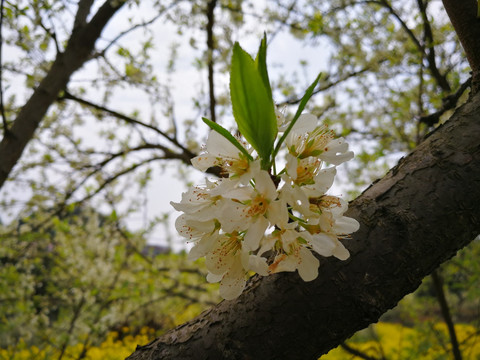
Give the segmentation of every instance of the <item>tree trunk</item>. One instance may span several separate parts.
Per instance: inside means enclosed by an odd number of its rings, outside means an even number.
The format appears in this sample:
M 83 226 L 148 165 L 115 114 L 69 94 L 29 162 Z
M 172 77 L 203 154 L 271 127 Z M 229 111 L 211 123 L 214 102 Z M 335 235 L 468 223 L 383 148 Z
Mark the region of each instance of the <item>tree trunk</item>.
M 224 301 L 186 324 L 180 326 L 145 346 L 140 346 L 127 360 L 154 359 L 315 359 L 338 345 L 357 331 L 377 321 L 382 314 L 396 305 L 400 299 L 417 288 L 424 277 L 480 234 L 480 93 L 459 109 L 447 123 L 440 127 L 383 178 L 371 186 L 359 197 L 351 203 L 347 214 L 361 222 L 360 230 L 344 242 L 352 256 L 346 261 L 339 261 L 333 258 L 321 259 L 318 279 L 305 284 L 296 273 L 285 273 L 264 277 L 253 277 L 242 295 L 234 301 Z
M 472 70 L 472 93 L 476 94 L 480 89 L 480 20 L 477 16 L 477 8 L 480 4 L 475 0 L 442 0 L 443 4 L 458 37 L 465 51 L 466 56 Z
M 124 3 L 124 0 L 112 1 L 108 0 L 99 8 L 97 12 L 87 24 L 86 21 L 92 1 L 84 1 L 79 2 L 79 7 L 71 37 L 64 52 L 59 52 L 48 73 L 35 90 L 30 98 L 20 111 L 11 128 L 6 131 L 0 145 L 0 190 L 13 168 L 20 158 L 27 144 L 33 137 L 35 132 L 51 105 L 56 101 L 60 91 L 65 90 L 71 76 L 76 71 L 87 61 L 92 53 L 96 41 L 108 22 Z

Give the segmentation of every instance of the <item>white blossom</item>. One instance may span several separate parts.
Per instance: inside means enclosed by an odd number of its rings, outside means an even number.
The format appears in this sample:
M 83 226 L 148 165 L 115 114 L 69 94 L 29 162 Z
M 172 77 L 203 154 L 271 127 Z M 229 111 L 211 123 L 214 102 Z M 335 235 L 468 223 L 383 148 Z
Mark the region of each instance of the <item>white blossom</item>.
M 207 181 L 205 186 L 193 187 L 183 194 L 180 203 L 171 202 L 174 208 L 182 213 L 177 219 L 175 225 L 179 234 L 194 244 L 188 257 L 193 260 L 205 256 L 209 282 L 220 282 L 220 295 L 228 300 L 238 297 L 244 290 L 249 275 L 253 272 L 263 276 L 284 271 L 296 271 L 304 281 L 312 281 L 319 275 L 319 257 L 333 256 L 341 260 L 347 259 L 350 255 L 344 244 L 352 233 L 359 229 L 357 220 L 344 216 L 349 204 L 340 198 L 327 194 L 335 179 L 336 166 L 351 159 L 353 155 L 343 138 L 335 138 L 334 133 L 325 126 L 320 124 L 314 115 L 302 114 L 286 136 L 283 153 L 286 157 L 283 169 L 276 169 L 276 159 L 259 159 L 247 143 L 239 141 L 246 151 L 241 151 L 227 139 L 215 131 L 210 132 L 204 152 L 191 160 L 194 166 L 203 171 L 213 166 L 219 166 L 226 177 L 215 181 Z M 278 132 L 286 132 L 290 125 L 283 112 L 276 110 Z
M 310 114 L 305 114 L 300 116 L 287 137 L 286 142 L 287 148 L 290 154 L 300 159 L 304 159 L 310 157 L 314 157 L 327 162 L 333 165 L 338 165 L 353 158 L 354 155 L 352 151 L 348 151 L 348 145 L 343 138 L 335 139 L 333 132 L 324 125 L 318 125 L 318 119 L 314 116 Z

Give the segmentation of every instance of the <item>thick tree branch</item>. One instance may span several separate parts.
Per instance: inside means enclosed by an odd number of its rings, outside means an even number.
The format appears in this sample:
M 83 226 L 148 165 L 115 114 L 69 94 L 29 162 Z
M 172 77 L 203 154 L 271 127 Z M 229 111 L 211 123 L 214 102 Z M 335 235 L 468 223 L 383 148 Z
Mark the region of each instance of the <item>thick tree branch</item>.
M 106 107 L 78 97 L 74 95 L 67 91 L 64 91 L 63 95 L 57 99 L 61 101 L 66 99 L 75 101 L 81 104 L 106 113 L 114 117 L 134 125 L 138 125 L 151 130 L 157 133 L 170 142 L 182 150 L 184 156 L 182 160 L 185 164 L 190 164 L 190 159 L 196 155 L 177 141 L 176 139 L 171 137 L 157 127 L 143 122 L 113 110 Z
M 437 66 L 436 56 L 435 51 L 435 43 L 431 26 L 427 13 L 427 3 L 424 3 L 424 0 L 417 0 L 418 5 L 422 19 L 424 32 L 424 49 L 426 57 L 428 61 L 428 67 L 433 77 L 441 89 L 448 92 L 452 90 L 446 78 L 445 74 L 441 74 Z
M 361 222 L 360 230 L 344 242 L 352 256 L 346 261 L 339 261 L 333 258 L 321 259 L 320 274 L 315 281 L 304 283 L 296 273 L 285 273 L 264 277 L 253 277 L 243 294 L 236 301 L 224 301 L 193 320 L 178 327 L 147 345 L 140 347 L 128 359 L 268 359 L 282 358 L 293 359 L 315 359 L 341 343 L 357 331 L 378 320 L 383 313 L 395 306 L 402 297 L 416 289 L 424 277 L 480 234 L 480 105 L 480 93 L 457 110 L 450 120 L 438 128 L 408 156 L 395 167 L 381 180 L 375 183 L 351 204 L 347 214 Z
M 78 2 L 78 7 L 74 22 L 73 28 L 74 30 L 80 28 L 86 24 L 87 18 L 94 1 L 92 0 L 82 0 Z
M 214 40 L 213 29 L 215 22 L 214 11 L 216 6 L 217 0 L 210 0 L 207 4 L 206 17 L 207 15 L 207 24 L 206 28 L 207 34 L 207 59 L 208 75 L 209 91 L 210 109 L 210 113 L 211 121 L 216 122 L 216 112 L 215 114 L 216 101 L 214 87 L 214 57 L 213 53 L 215 48 L 215 44 Z
M 3 35 L 2 30 L 3 28 L 4 0 L 1 0 L 0 5 L 0 115 L 2 118 L 4 137 L 9 135 L 8 123 L 6 117 L 4 102 L 3 85 L 3 55 L 2 57 L 3 51 L 2 47 L 3 41 Z
M 452 24 L 465 51 L 469 63 L 472 70 L 472 94 L 475 94 L 480 88 L 480 21 L 477 17 L 477 0 L 443 0 L 443 4 Z
M 144 127 L 154 131 L 163 136 L 163 137 L 177 146 L 182 150 L 182 153 L 177 153 L 173 152 L 167 148 L 157 144 L 157 147 L 164 151 L 165 155 L 162 159 L 176 159 L 180 160 L 186 164 L 191 165 L 190 160 L 197 155 L 193 153 L 187 148 L 179 143 L 175 137 L 170 137 L 165 133 L 156 127 L 145 123 L 122 114 L 105 107 L 77 97 L 71 94 L 66 90 L 63 95 L 57 99 L 59 100 L 70 99 L 76 101 L 81 104 L 103 111 L 117 118 L 125 121 L 125 122 Z M 216 166 L 209 169 L 205 172 L 220 177 L 226 176 L 221 172 L 221 168 Z
M 12 169 L 21 156 L 25 147 L 31 139 L 50 106 L 57 98 L 58 93 L 66 87 L 71 75 L 83 65 L 89 58 L 94 48 L 95 43 L 108 22 L 124 3 L 123 0 L 114 1 L 106 0 L 88 24 L 73 29 L 65 52 L 58 54 L 48 73 L 30 98 L 20 111 L 10 130 L 9 136 L 5 136 L 0 143 L 0 188 L 2 187 Z

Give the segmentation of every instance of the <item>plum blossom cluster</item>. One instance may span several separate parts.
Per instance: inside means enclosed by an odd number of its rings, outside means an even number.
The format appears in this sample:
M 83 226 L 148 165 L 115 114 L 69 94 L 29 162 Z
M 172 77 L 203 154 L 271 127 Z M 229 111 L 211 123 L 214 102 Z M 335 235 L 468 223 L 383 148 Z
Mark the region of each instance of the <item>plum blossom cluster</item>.
M 287 121 L 281 112 L 276 111 L 277 121 L 275 135 L 285 135 L 277 152 L 271 152 L 273 158 L 266 162 L 246 140 L 238 138 L 233 142 L 217 131 L 211 131 L 203 153 L 192 159 L 192 165 L 202 171 L 215 166 L 220 168 L 224 176 L 216 181 L 207 180 L 205 185 L 190 188 L 178 203 L 172 202 L 173 207 L 182 213 L 177 219 L 175 224 L 179 233 L 194 245 L 188 256 L 193 260 L 205 256 L 208 272 L 207 281 L 220 283 L 220 295 L 226 299 L 234 299 L 242 293 L 249 275 L 253 272 L 263 276 L 284 271 L 297 271 L 304 281 L 311 281 L 318 276 L 319 260 L 315 253 L 325 257 L 333 256 L 341 260 L 348 259 L 349 253 L 341 241 L 360 228 L 357 220 L 344 216 L 348 203 L 338 197 L 326 193 L 332 185 L 336 174 L 336 166 L 353 158 L 353 152 L 348 150 L 348 145 L 343 138 L 335 138 L 334 133 L 310 114 L 303 114 L 296 118 L 294 123 Z

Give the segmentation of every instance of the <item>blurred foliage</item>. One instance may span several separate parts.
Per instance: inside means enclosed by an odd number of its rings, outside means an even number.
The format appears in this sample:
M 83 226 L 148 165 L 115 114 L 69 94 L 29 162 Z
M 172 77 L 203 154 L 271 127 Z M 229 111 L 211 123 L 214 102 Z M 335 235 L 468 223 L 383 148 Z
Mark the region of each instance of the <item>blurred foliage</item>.
M 367 329 L 356 334 L 349 342 L 348 346 L 373 359 L 399 359 L 416 359 L 429 360 L 450 359 L 451 357 L 446 350 L 450 351 L 449 346 L 444 343 L 448 335 L 446 328 L 441 324 L 437 323 L 432 325 L 431 329 L 427 333 L 416 327 L 412 328 L 396 323 L 381 322 L 371 326 Z M 470 325 L 458 324 L 456 329 L 465 359 L 476 359 L 480 358 L 480 336 L 479 329 Z M 323 360 L 340 360 L 361 358 L 354 356 L 349 352 L 340 346 L 320 358 Z
M 118 331 L 114 331 L 110 332 L 106 335 L 106 339 L 97 346 L 91 346 L 82 357 L 87 360 L 114 360 L 123 359 L 130 355 L 135 349 L 138 344 L 146 344 L 155 334 L 155 330 L 145 327 L 141 329 L 137 335 L 129 335 L 130 329 L 125 327 Z M 29 346 L 22 340 L 15 348 L 11 347 L 4 349 L 0 349 L 0 360 L 19 360 L 48 359 L 59 358 L 60 350 L 50 345 L 40 348 L 37 346 Z M 68 345 L 63 358 L 67 360 L 78 359 L 83 351 L 82 344 Z
M 347 341 L 347 345 L 369 356 L 373 359 L 390 360 L 397 359 L 401 360 L 416 359 L 453 359 L 451 339 L 446 327 L 444 315 L 438 301 L 437 290 L 430 275 L 422 283 L 416 292 L 408 295 L 393 309 L 383 315 L 378 324 L 374 324 L 366 329 L 359 332 Z M 480 257 L 480 238 L 477 238 L 448 262 L 442 265 L 437 271 L 443 279 L 445 296 L 448 304 L 451 319 L 454 324 L 460 352 L 464 359 L 480 359 L 480 265 L 478 261 Z M 321 359 L 355 359 L 360 358 L 353 355 L 340 346 Z
M 191 318 L 218 301 L 216 286 L 204 282 L 206 272 L 202 264 L 188 262 L 184 254 L 173 254 L 164 247 L 155 256 L 155 247 L 145 247 L 145 239 L 121 228 L 115 215 L 103 216 L 89 207 L 69 207 L 63 215 L 50 218 L 41 213 L 31 214 L 1 229 L 0 260 L 0 348 L 8 349 L 10 354 L 36 348 L 43 353 L 42 358 L 84 358 L 90 348 L 104 342 L 110 332 L 128 327 L 128 334 L 140 334 L 144 325 L 154 328 L 158 334 Z M 68 354 L 71 349 L 76 355 Z
M 444 347 L 436 343 L 435 339 L 425 338 L 423 334 L 415 329 L 392 323 L 379 323 L 357 334 L 350 345 L 367 356 L 380 359 L 419 359 L 426 360 L 447 359 Z M 119 331 L 109 332 L 104 341 L 97 346 L 90 347 L 85 356 L 85 360 L 112 360 L 123 359 L 132 353 L 138 344 L 146 344 L 156 334 L 154 329 L 143 327 L 136 336 L 129 335 L 130 328 L 123 328 Z M 0 360 L 27 360 L 43 358 L 58 358 L 58 350 L 50 347 L 43 349 L 33 346 L 28 347 L 24 342 L 21 347 L 15 351 L 7 349 L 0 349 Z M 456 328 L 466 359 L 478 359 L 480 355 L 480 335 L 477 328 L 467 325 L 457 325 Z M 337 360 L 354 359 L 351 353 L 339 347 L 320 358 L 324 360 Z M 73 345 L 67 348 L 65 359 L 76 359 L 81 351 L 81 346 Z M 440 324 L 435 324 L 434 329 L 436 335 L 446 336 L 446 329 Z

